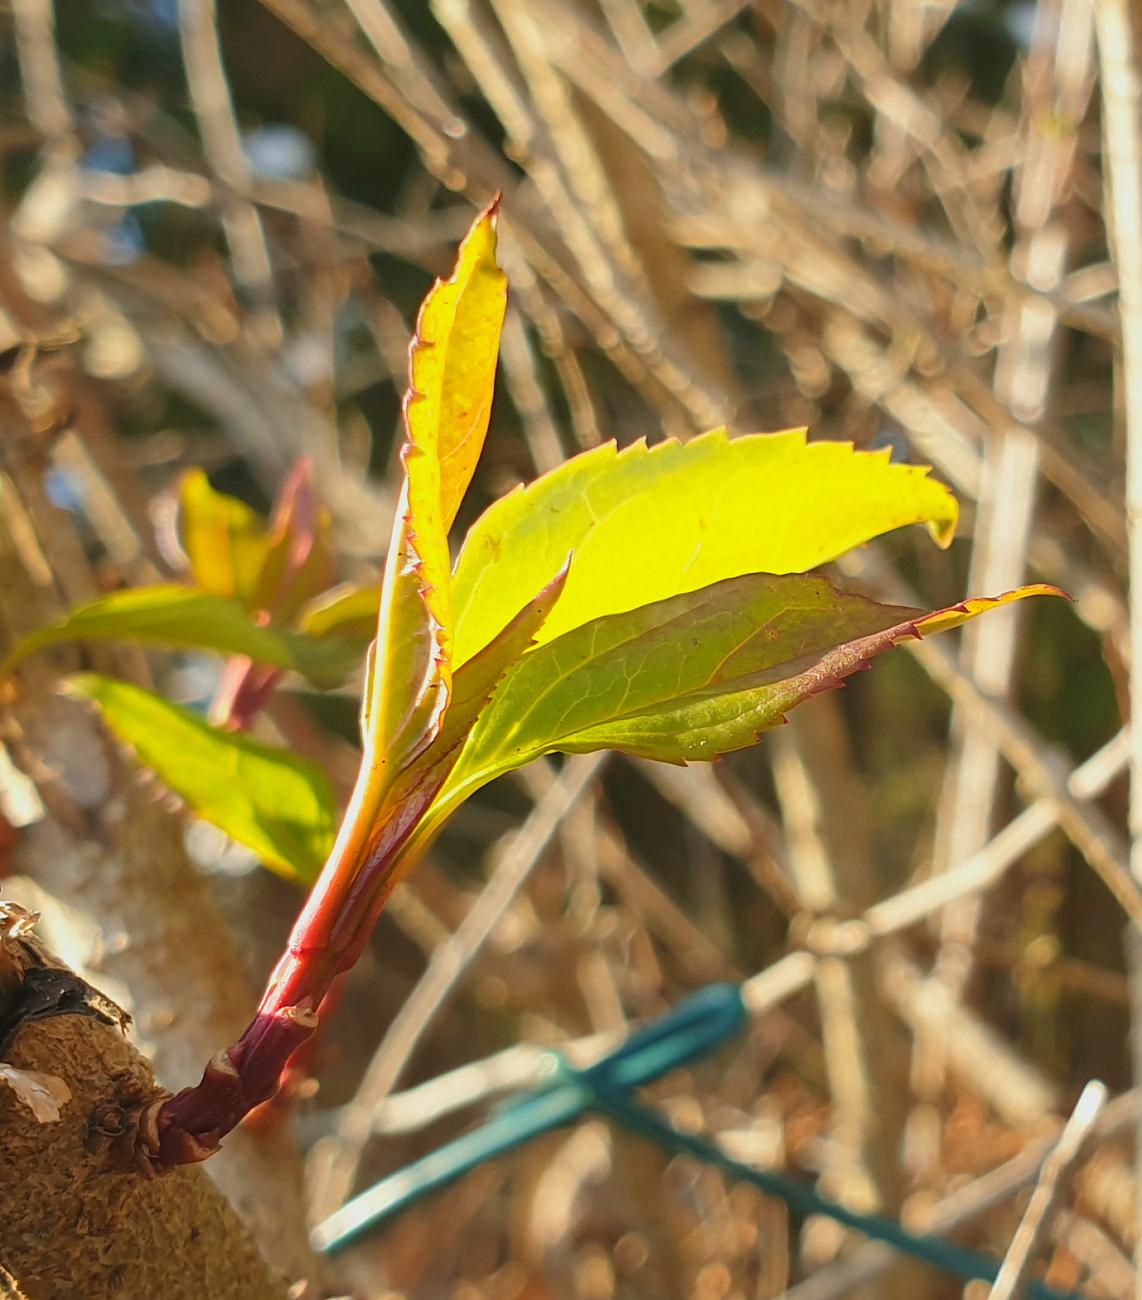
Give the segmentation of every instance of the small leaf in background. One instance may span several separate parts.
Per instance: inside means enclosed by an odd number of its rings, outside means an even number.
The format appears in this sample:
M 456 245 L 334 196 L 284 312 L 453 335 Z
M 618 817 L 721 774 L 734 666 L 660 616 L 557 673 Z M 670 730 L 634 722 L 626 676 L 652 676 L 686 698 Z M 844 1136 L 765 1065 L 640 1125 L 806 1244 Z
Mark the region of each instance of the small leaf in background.
M 994 607 L 1034 595 L 1064 593 L 1045 585 L 1025 587 L 997 598 L 975 600 L 935 613 L 887 605 L 837 589 L 825 579 L 809 575 L 755 574 L 732 578 L 628 612 L 603 617 L 537 647 L 510 670 L 475 727 L 437 802 L 449 808 L 488 780 L 550 751 L 583 752 L 606 748 L 670 762 L 705 760 L 754 743 L 763 731 L 783 721 L 787 709 L 832 686 L 905 638 L 950 629 Z
M 477 218 L 460 248 L 454 272 L 447 281 L 438 281 L 424 302 L 410 349 L 410 383 L 404 404 L 407 440 L 402 454 L 406 477 L 382 586 L 378 637 L 365 713 L 369 752 L 379 786 L 391 778 L 436 736 L 451 690 L 449 529 L 480 455 L 488 424 L 506 296 L 506 280 L 496 263 L 495 203 Z M 548 573 L 530 589 L 537 590 L 553 576 Z
M 195 582 L 202 589 L 217 595 L 236 599 L 249 609 L 257 608 L 255 601 L 258 580 L 266 560 L 268 545 L 265 522 L 250 506 L 236 498 L 216 491 L 203 470 L 193 469 L 184 474 L 179 491 L 179 538 Z
M 251 727 L 260 712 L 266 707 L 282 678 L 282 670 L 272 666 L 257 664 L 244 656 L 231 656 L 225 662 L 211 701 L 208 718 L 210 724 L 226 730 L 242 731 Z
M 306 603 L 331 585 L 335 577 L 330 537 L 329 513 L 318 501 L 314 487 L 312 461 L 303 457 L 297 461 L 279 493 L 266 538 L 266 554 L 254 595 L 254 608 L 269 611 L 274 622 L 288 623 Z
M 336 802 L 330 783 L 320 768 L 289 751 L 265 745 L 246 736 L 218 730 L 187 709 L 163 699 L 137 686 L 96 674 L 79 674 L 67 680 L 68 693 L 97 703 L 111 731 L 195 813 L 259 855 L 267 866 L 306 885 L 316 878 L 332 844 L 337 814 Z
M 954 495 L 923 468 L 889 462 L 888 452 L 860 452 L 847 443 L 806 440 L 804 429 L 731 438 L 722 429 L 681 444 L 670 440 L 649 448 L 641 441 L 619 452 L 611 443 L 584 453 L 492 504 L 467 534 L 453 577 L 456 663 L 463 663 L 505 624 L 521 591 L 538 590 L 572 551 L 574 560 L 564 596 L 540 635 L 544 642 L 594 618 L 631 609 L 750 572 L 785 574 L 809 570 L 883 533 L 908 524 L 924 523 L 943 545 L 950 541 L 959 513 Z
M 296 626 L 301 632 L 316 637 L 334 636 L 369 642 L 376 634 L 381 591 L 378 585 L 355 587 L 346 584 L 326 592 L 310 601 L 300 612 Z
M 358 648 L 349 643 L 317 639 L 258 625 L 238 602 L 189 587 L 171 584 L 117 591 L 77 607 L 57 623 L 41 627 L 18 643 L 5 663 L 0 666 L 0 677 L 33 652 L 56 643 L 74 640 L 131 640 L 172 648 L 194 648 L 232 655 L 243 655 L 259 663 L 300 672 L 317 686 L 329 687 L 342 681 L 360 659 Z

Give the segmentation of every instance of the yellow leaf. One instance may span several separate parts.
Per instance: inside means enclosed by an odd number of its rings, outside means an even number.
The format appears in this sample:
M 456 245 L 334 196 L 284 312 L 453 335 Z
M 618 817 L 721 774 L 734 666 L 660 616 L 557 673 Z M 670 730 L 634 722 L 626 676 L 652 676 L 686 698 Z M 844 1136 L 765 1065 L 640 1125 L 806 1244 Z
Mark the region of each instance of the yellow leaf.
M 431 608 L 447 641 L 451 622 L 449 593 L 451 561 L 446 537 L 472 477 L 484 443 L 490 415 L 500 337 L 506 304 L 506 278 L 496 263 L 496 206 L 494 202 L 476 221 L 460 247 L 454 272 L 447 281 L 438 281 L 423 304 L 410 350 L 410 386 L 403 405 L 408 436 L 403 459 L 408 479 L 410 543 L 420 563 L 420 575 Z
M 573 552 L 566 592 L 539 636 L 546 642 L 594 618 L 626 611 L 753 571 L 784 575 L 811 569 L 887 531 L 923 522 L 942 546 L 950 542 L 959 513 L 954 496 L 923 467 L 890 462 L 888 452 L 857 452 L 850 443 L 806 440 L 805 430 L 731 437 L 717 429 L 682 445 L 670 440 L 649 448 L 642 440 L 619 452 L 611 443 L 578 456 L 492 505 L 469 530 L 452 579 L 456 664 L 465 662 L 505 624 L 521 591 L 537 590 Z
M 916 630 L 925 637 L 955 628 L 990 610 L 1019 601 L 1031 596 L 1041 595 L 1060 596 L 1070 599 L 1066 592 L 1050 584 L 1030 584 L 994 597 L 967 599 L 957 605 L 922 616 L 915 621 Z
M 213 594 L 237 599 L 249 608 L 254 608 L 259 575 L 266 560 L 269 544 L 265 523 L 253 509 L 239 499 L 215 491 L 203 469 L 193 469 L 184 474 L 179 491 L 179 537 L 197 585 Z
M 406 439 L 403 454 L 405 481 L 382 585 L 377 643 L 365 707 L 366 761 L 370 769 L 370 799 L 375 801 L 404 765 L 433 741 L 447 707 L 452 682 L 449 529 L 474 471 L 487 431 L 506 296 L 506 279 L 496 264 L 496 203 L 479 215 L 461 246 L 452 277 L 437 283 L 424 302 L 410 349 L 410 385 L 404 404 Z

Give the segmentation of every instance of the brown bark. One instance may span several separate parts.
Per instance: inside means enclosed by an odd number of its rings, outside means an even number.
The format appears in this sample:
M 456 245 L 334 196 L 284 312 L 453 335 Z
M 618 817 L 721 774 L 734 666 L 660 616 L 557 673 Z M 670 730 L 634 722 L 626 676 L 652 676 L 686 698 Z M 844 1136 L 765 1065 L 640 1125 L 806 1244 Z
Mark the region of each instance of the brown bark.
M 183 1168 L 157 1179 L 142 1175 L 134 1159 L 132 1137 L 140 1106 L 158 1093 L 151 1068 L 129 1043 L 114 1007 L 70 972 L 47 959 L 35 943 L 12 931 L 12 914 L 0 908 L 0 1058 L 5 1068 L 0 1088 L 0 1277 L 7 1275 L 26 1300 L 187 1300 L 239 1298 L 243 1300 L 285 1300 L 288 1285 L 265 1261 L 236 1213 L 201 1168 Z M 34 1109 L 21 1086 L 41 1089 L 54 1099 Z

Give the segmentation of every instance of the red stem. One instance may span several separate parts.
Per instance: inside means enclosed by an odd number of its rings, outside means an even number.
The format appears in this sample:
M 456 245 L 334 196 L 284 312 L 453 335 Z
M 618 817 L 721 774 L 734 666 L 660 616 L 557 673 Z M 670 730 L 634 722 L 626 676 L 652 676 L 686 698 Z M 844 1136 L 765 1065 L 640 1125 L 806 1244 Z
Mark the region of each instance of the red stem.
M 258 714 L 263 710 L 284 674 L 280 668 L 257 664 L 243 656 L 234 656 L 226 661 L 210 710 L 210 723 L 236 732 L 249 730 Z
M 287 949 L 270 978 L 256 1014 L 237 1042 L 211 1059 L 199 1083 L 150 1108 L 140 1128 L 140 1144 L 145 1155 L 157 1166 L 170 1166 L 204 1160 L 216 1150 L 220 1142 L 249 1112 L 275 1095 L 290 1058 L 314 1033 L 318 1024 L 317 1009 L 337 976 L 351 968 L 362 954 L 393 887 L 398 858 L 436 793 L 438 782 L 411 789 L 389 817 L 369 817 L 370 765 L 365 761 L 333 851 L 291 933 Z

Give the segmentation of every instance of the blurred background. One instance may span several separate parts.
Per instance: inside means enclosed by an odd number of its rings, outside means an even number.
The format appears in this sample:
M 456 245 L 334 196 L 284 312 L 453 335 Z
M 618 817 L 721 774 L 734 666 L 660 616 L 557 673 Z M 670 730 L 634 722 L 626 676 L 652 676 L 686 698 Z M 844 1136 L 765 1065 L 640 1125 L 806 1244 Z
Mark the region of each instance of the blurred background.
M 0 7 L 0 361 L 13 394 L 0 466 L 45 488 L 29 511 L 58 600 L 171 577 L 170 493 L 188 466 L 266 512 L 299 456 L 312 457 L 344 581 L 374 580 L 390 530 L 409 330 L 432 277 L 446 273 L 476 206 L 502 189 L 501 253 L 511 287 L 492 430 L 462 525 L 496 495 L 600 441 L 686 437 L 723 423 L 742 433 L 797 426 L 932 466 L 964 505 L 959 540 L 944 554 L 917 528 L 849 557 L 837 570 L 846 585 L 932 607 L 1042 579 L 1075 597 L 1006 610 L 937 643 L 895 653 L 749 750 L 711 767 L 660 768 L 614 756 L 541 764 L 470 802 L 392 904 L 296 1087 L 289 1124 L 306 1156 L 305 1211 L 316 1222 L 357 1190 L 467 1130 L 513 1090 L 536 1081 L 547 1044 L 584 1063 L 710 981 L 756 977 L 749 1030 L 647 1093 L 677 1127 L 715 1137 L 738 1158 L 808 1180 L 848 1206 L 943 1231 L 999 1258 L 1011 1243 L 1042 1155 L 1091 1077 L 1126 1095 L 1043 1222 L 1038 1266 L 1055 1286 L 1111 1299 L 1133 1294 L 1137 1229 L 1127 912 L 1128 615 L 1124 424 L 1115 405 L 1121 330 L 1108 217 L 1096 6 L 1088 0 L 266 0 L 9 0 Z M 864 1239 L 593 1118 L 487 1164 L 337 1257 L 331 1275 L 367 1297 L 940 1299 L 965 1294 L 962 1279 L 861 1246 Z M 134 1008 L 141 1042 L 160 1053 L 196 1032 L 114 958 L 123 915 L 76 876 L 67 886 L 16 856 L 23 883 L 71 955 Z M 253 987 L 273 964 L 301 895 L 203 826 L 186 826 L 191 854 L 228 920 Z M 313 756 L 344 786 L 355 768 L 356 690 L 319 696 L 289 681 L 258 720 L 257 734 Z M 219 682 L 216 660 L 148 654 L 145 669 L 169 696 L 206 708 Z M 137 880 L 131 905 L 155 911 L 160 959 L 164 900 Z M 1130 41 L 1105 42 L 1102 52 L 1129 65 Z M 40 816 L 9 795 L 10 821 Z

